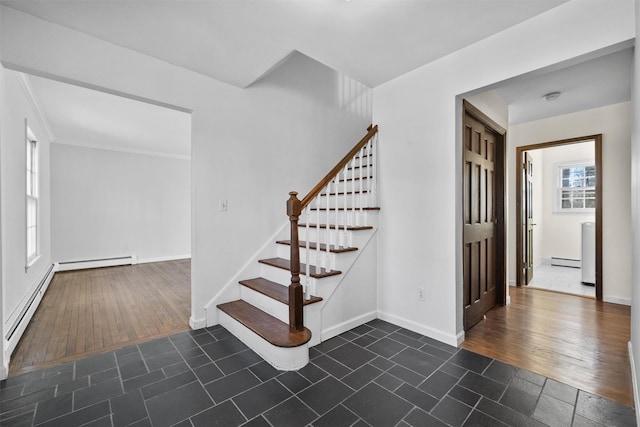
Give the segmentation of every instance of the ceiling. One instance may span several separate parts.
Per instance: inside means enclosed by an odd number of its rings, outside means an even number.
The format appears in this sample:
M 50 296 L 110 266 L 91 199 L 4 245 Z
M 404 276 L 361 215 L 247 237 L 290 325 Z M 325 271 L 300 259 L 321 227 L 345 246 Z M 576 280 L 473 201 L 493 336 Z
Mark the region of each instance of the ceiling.
M 191 151 L 191 119 L 190 114 L 110 94 L 39 77 L 29 76 L 32 92 L 48 123 L 56 142 L 61 143 L 120 151 L 184 158 L 189 158 Z
M 463 47 L 561 4 L 568 0 L 263 0 L 147 0 L 35 1 L 4 1 L 0 3 L 44 19 L 240 87 L 246 87 L 259 78 L 293 50 L 297 50 L 372 87 L 376 86 Z M 185 157 L 189 157 L 190 121 L 188 114 L 32 76 L 32 86 L 58 142 L 97 146 Z M 491 87 L 509 103 L 510 124 L 515 124 L 630 100 L 632 49 L 624 50 L 577 64 L 560 66 L 518 77 Z M 542 94 L 561 90 L 562 96 L 555 102 L 543 102 Z
M 537 72 L 496 85 L 494 90 L 509 104 L 509 124 L 517 124 L 552 117 L 631 100 L 631 88 L 633 64 L 633 48 L 626 49 L 595 58 L 588 61 L 551 71 Z M 543 95 L 556 91 L 561 91 L 561 96 L 553 101 L 544 101 Z
M 93 1 L 35 0 L 31 1 L 4 1 L 0 3 L 52 22 L 89 34 L 104 40 L 240 87 L 247 87 L 295 49 L 367 85 L 373 87 L 555 7 L 568 0 L 232 0 L 179 0 L 167 1 L 99 0 Z

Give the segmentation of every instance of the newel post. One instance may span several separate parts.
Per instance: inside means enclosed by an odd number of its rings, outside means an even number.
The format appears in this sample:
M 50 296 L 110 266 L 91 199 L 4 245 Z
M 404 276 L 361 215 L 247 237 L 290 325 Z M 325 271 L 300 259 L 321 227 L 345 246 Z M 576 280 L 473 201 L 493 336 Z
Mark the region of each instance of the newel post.
M 290 219 L 291 234 L 290 259 L 291 281 L 289 288 L 289 326 L 292 331 L 300 331 L 304 329 L 303 320 L 303 288 L 300 282 L 300 265 L 299 248 L 298 225 L 298 220 L 301 213 L 301 202 L 297 197 L 298 192 L 292 191 L 287 202 L 287 214 Z

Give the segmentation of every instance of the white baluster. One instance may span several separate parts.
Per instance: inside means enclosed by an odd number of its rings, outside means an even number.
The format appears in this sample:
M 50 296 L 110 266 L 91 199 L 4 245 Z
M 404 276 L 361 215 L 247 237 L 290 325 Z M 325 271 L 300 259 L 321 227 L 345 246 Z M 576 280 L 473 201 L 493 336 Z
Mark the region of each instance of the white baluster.
M 344 217 L 343 238 L 342 242 L 345 247 L 347 246 L 347 226 L 348 220 L 347 222 L 348 204 L 348 186 L 347 182 L 348 174 L 348 170 L 350 162 L 345 166 L 344 182 L 343 189 L 343 196 L 344 204 L 343 202 L 344 210 Z
M 363 225 L 362 221 L 363 215 L 364 194 L 363 181 L 364 177 L 363 168 L 363 158 L 365 154 L 364 146 L 359 153 L 359 167 L 360 165 L 359 174 L 359 190 L 360 194 L 359 205 L 359 211 L 358 220 L 355 225 Z
M 372 157 L 371 161 L 372 167 L 372 174 L 373 178 L 372 189 L 372 202 L 375 203 L 371 206 L 378 206 L 377 195 L 377 148 L 378 134 L 376 133 L 371 141 L 372 148 L 371 146 Z
M 339 201 L 338 194 L 340 171 L 334 179 L 334 186 L 335 194 L 334 198 L 335 216 L 335 223 L 334 242 L 336 248 L 337 248 L 342 246 L 339 239 Z
M 327 227 L 326 228 L 326 234 L 325 246 L 326 244 L 325 253 L 325 267 L 327 271 L 331 270 L 330 263 L 330 243 L 331 238 L 330 217 L 330 189 L 331 183 L 329 183 L 325 189 L 326 199 L 326 215 L 325 215 Z
M 320 228 L 320 222 L 321 192 L 316 197 L 316 240 L 315 238 L 316 250 L 315 273 L 319 275 L 321 271 L 320 248 L 320 240 L 321 242 L 320 233 L 321 233 Z
M 305 265 L 306 263 L 305 272 L 304 295 L 305 299 L 310 299 L 310 292 L 309 288 L 310 278 L 310 243 L 309 245 L 310 237 L 310 208 L 308 205 L 305 210 L 306 234 L 305 251 Z

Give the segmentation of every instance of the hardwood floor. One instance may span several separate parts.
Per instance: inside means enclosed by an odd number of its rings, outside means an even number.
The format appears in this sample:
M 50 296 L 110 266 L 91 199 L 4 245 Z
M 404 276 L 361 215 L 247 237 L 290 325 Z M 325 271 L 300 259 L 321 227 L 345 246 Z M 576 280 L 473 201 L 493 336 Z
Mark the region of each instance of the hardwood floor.
M 44 367 L 78 359 L 90 355 L 153 339 L 189 329 L 188 321 L 190 314 L 190 259 L 164 262 L 63 272 L 56 273 L 39 307 L 11 357 L 9 377 Z
M 592 299 L 529 288 L 510 288 L 511 304 L 505 307 L 497 307 L 488 312 L 485 319 L 465 333 L 464 348 L 529 370 L 628 406 L 633 406 L 633 394 L 627 343 L 630 338 L 630 307 L 626 306 L 596 301 Z

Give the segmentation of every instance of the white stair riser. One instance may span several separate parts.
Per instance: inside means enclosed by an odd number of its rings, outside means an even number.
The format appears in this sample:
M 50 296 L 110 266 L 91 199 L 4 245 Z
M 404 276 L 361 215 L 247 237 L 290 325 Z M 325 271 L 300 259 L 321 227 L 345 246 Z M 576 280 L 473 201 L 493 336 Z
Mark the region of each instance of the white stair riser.
M 331 270 L 341 270 L 347 268 L 351 265 L 352 258 L 356 256 L 356 251 L 353 251 L 341 253 L 332 253 L 331 251 L 328 255 L 325 251 L 322 251 L 318 254 L 316 250 L 309 250 L 309 258 L 307 261 L 306 250 L 302 247 L 299 252 L 300 262 L 304 264 L 308 264 L 312 267 L 318 265 L 327 269 L 327 264 Z M 290 246 L 286 245 L 278 245 L 278 257 L 286 259 L 290 259 Z M 320 262 L 317 261 L 319 256 Z
M 347 230 L 346 233 L 342 230 L 330 229 L 330 243 L 334 245 L 336 238 L 336 233 L 339 237 L 339 239 L 349 247 L 361 247 L 367 240 L 371 230 Z M 307 231 L 306 227 L 299 227 L 299 241 L 307 241 Z M 313 242 L 317 241 L 316 237 L 318 233 L 316 229 L 309 227 L 309 242 Z M 327 243 L 326 229 L 320 229 L 320 243 Z
M 368 193 L 359 193 L 354 195 L 348 194 L 346 197 L 347 206 L 348 208 L 352 207 L 356 208 L 362 206 L 364 207 L 375 206 L 374 202 L 374 198 Z M 330 208 L 335 208 L 336 198 L 337 196 L 338 202 L 338 208 L 344 208 L 345 201 L 344 200 L 344 195 L 337 195 L 324 196 L 324 195 L 320 197 L 320 207 L 323 208 L 327 207 L 326 203 L 327 197 L 330 202 Z M 315 204 L 311 207 L 317 207 Z
M 278 347 L 271 344 L 219 309 L 219 323 L 223 326 L 276 369 L 285 371 L 302 369 L 309 361 L 309 357 L 308 344 L 297 347 L 288 348 Z
M 289 321 L 289 306 L 245 286 L 241 286 L 241 299 L 259 308 L 269 314 L 285 323 Z M 304 324 L 312 333 L 312 342 L 315 341 L 313 335 L 317 335 L 319 341 L 321 330 L 321 325 L 319 311 L 320 311 L 322 302 L 316 303 L 304 306 L 303 312 L 304 320 Z
M 373 183 L 372 179 L 367 179 L 359 180 L 359 171 L 357 168 L 356 171 L 355 180 L 353 180 L 350 172 L 348 176 L 346 183 L 346 188 L 347 192 L 356 191 L 367 191 L 372 189 Z M 335 193 L 337 189 L 338 193 L 345 191 L 345 181 L 341 181 L 337 185 L 333 183 L 330 183 L 329 188 L 330 193 Z M 366 169 L 364 169 L 364 175 L 366 178 Z M 321 192 L 326 193 L 326 189 Z M 343 177 L 339 178 L 342 180 Z
M 339 210 L 336 220 L 336 211 L 329 211 L 329 218 L 328 222 L 331 224 L 338 224 L 342 226 L 344 225 L 345 215 L 347 220 L 347 225 L 354 226 L 361 226 L 372 225 L 370 221 L 371 213 L 372 211 L 361 210 L 356 209 L 355 211 L 347 210 L 349 211 Z M 310 210 L 309 219 L 305 218 L 301 218 L 300 222 L 303 223 L 309 222 L 311 224 L 327 224 L 327 211 L 322 211 Z M 318 221 L 318 212 L 320 213 Z
M 342 278 L 341 275 L 335 275 L 318 279 L 311 277 L 307 280 L 306 275 L 302 274 L 300 276 L 301 285 L 302 284 L 309 287 L 309 292 L 314 295 L 325 298 L 331 294 L 325 291 L 331 290 L 339 283 Z M 289 284 L 291 281 L 291 275 L 289 271 L 275 267 L 261 264 L 261 277 L 281 284 L 285 283 Z

